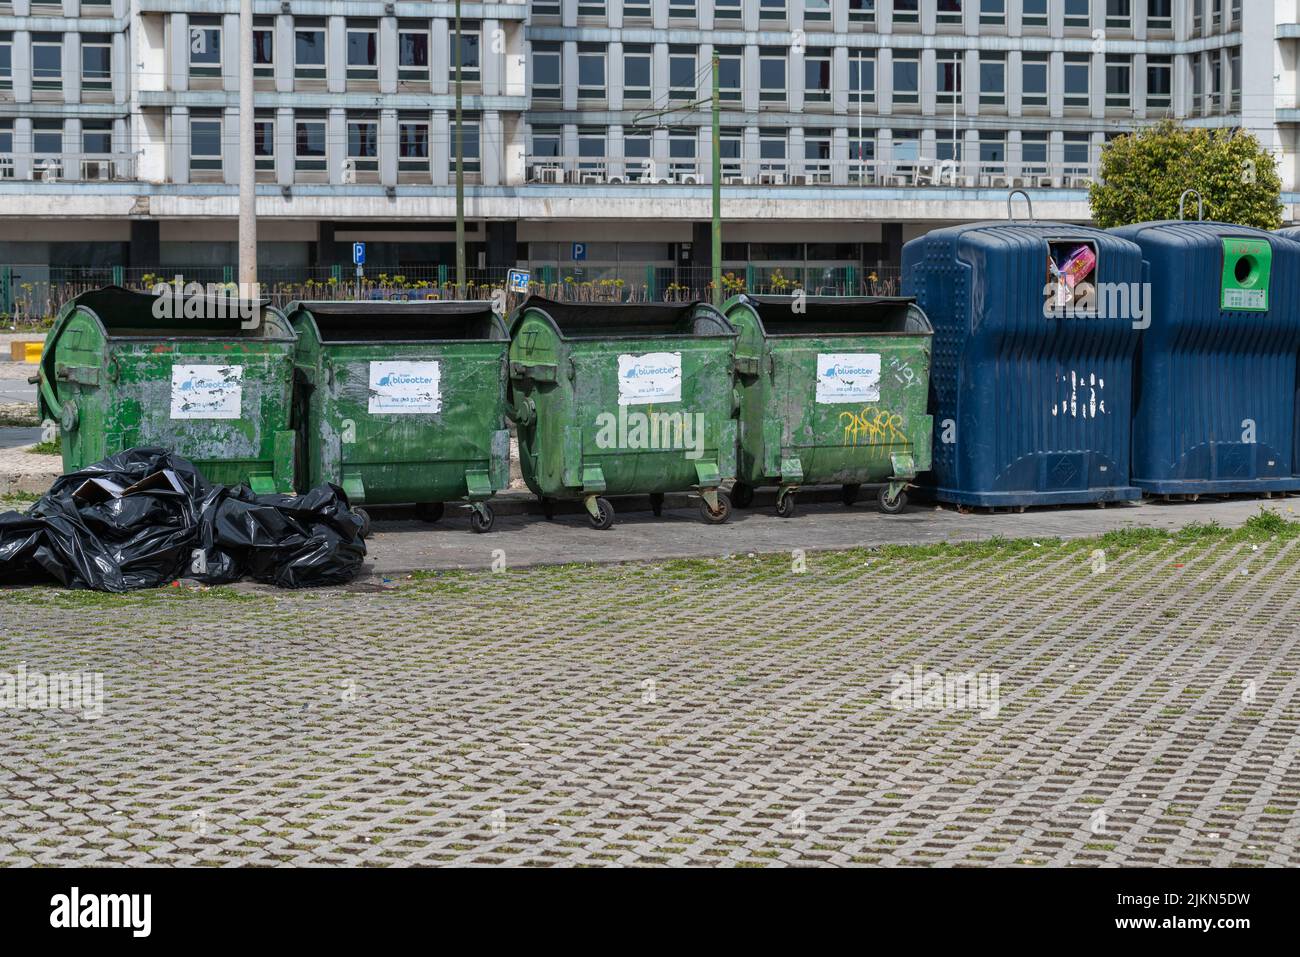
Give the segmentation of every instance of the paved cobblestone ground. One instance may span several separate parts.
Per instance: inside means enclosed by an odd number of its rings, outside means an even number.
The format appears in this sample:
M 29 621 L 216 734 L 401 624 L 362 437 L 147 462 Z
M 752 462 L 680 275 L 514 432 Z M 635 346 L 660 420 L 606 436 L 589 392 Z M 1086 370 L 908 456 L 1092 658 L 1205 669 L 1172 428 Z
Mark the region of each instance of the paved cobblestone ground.
M 1103 543 L 1002 544 L 808 554 L 803 574 L 789 555 L 639 565 L 575 566 L 406 578 L 391 587 L 290 594 L 251 589 L 182 590 L 114 597 L 31 589 L 0 593 L 0 670 L 103 672 L 105 716 L 89 721 L 69 711 L 0 709 L 0 864 L 467 864 L 1298 865 L 1300 540 L 1261 533 L 1192 533 L 1122 533 Z M 896 678 L 918 670 L 950 677 L 967 671 L 998 679 L 998 695 L 978 711 L 891 707 Z

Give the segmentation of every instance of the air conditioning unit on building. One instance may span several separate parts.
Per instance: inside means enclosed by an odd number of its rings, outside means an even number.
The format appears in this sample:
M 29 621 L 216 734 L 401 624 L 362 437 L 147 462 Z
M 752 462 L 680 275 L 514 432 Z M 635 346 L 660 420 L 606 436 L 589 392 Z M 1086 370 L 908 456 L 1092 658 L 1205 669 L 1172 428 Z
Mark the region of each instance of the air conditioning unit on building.
M 82 181 L 101 180 L 110 179 L 111 163 L 103 160 L 83 160 L 81 164 L 81 177 Z
M 625 182 L 625 178 L 620 175 L 613 175 L 609 177 L 608 183 L 612 185 L 623 185 Z
M 357 165 L 355 159 L 351 158 L 347 158 L 343 160 L 342 169 L 342 183 L 345 185 L 355 185 L 357 181 Z
M 49 182 L 57 181 L 60 177 L 61 171 L 61 164 L 57 159 L 50 157 L 42 160 L 35 164 L 33 170 L 34 178 L 40 181 Z
M 695 186 L 700 184 L 700 177 L 696 174 L 681 174 L 681 185 Z
M 564 183 L 564 172 L 563 168 L 556 166 L 544 166 L 539 169 L 540 174 L 538 178 L 542 183 L 559 184 Z

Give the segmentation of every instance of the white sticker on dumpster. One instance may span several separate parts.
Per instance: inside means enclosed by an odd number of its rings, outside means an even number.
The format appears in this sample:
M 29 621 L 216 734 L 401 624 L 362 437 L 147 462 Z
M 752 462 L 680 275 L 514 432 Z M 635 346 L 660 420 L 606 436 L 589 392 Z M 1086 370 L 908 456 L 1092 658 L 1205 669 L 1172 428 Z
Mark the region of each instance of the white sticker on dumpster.
M 436 361 L 375 361 L 370 363 L 369 400 L 368 410 L 372 414 L 402 414 L 437 413 L 441 411 L 440 379 L 440 363 Z
M 880 354 L 818 354 L 817 361 L 816 402 L 820 404 L 861 403 L 877 402 L 880 398 L 881 358 Z
M 625 354 L 618 356 L 619 402 L 620 406 L 681 402 L 682 361 L 680 352 L 667 353 L 662 352 L 637 355 Z
M 170 419 L 237 419 L 241 418 L 243 366 L 235 365 L 173 365 Z

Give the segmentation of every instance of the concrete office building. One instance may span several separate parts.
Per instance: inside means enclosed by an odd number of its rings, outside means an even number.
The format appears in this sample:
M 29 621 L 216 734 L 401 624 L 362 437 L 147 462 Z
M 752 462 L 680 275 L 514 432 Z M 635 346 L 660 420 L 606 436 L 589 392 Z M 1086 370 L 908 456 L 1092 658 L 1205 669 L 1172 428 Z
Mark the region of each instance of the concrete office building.
M 1086 221 L 1086 189 L 1105 139 L 1163 117 L 1255 132 L 1281 160 L 1289 217 L 1295 219 L 1300 18 L 1296 0 L 536 0 L 462 5 L 470 267 L 516 265 L 637 281 L 648 264 L 662 270 L 708 264 L 712 140 L 709 107 L 712 57 L 720 57 L 726 266 L 759 270 L 890 267 L 907 239 L 939 223 L 1004 216 L 1008 188 L 1028 187 L 1038 216 Z M 234 263 L 237 201 L 237 0 L 0 0 L 0 261 L 24 276 L 119 266 L 172 269 Z M 256 0 L 257 155 L 262 262 L 283 270 L 346 263 L 351 241 L 368 241 L 371 268 L 412 269 L 453 261 L 454 179 L 452 156 L 454 4 L 355 0 Z

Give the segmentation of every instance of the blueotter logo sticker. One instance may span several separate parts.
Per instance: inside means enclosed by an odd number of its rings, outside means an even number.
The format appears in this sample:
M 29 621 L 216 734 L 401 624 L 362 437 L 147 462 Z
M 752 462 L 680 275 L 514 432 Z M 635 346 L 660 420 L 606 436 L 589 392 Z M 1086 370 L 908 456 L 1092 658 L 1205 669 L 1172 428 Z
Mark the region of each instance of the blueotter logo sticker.
M 877 402 L 880 398 L 881 358 L 880 354 L 819 354 L 817 358 L 817 373 L 815 401 L 820 404 L 863 403 Z
M 402 414 L 437 413 L 441 411 L 440 379 L 440 363 L 436 361 L 413 362 L 407 361 L 370 362 L 369 398 L 368 411 L 372 414 Z
M 170 419 L 239 419 L 241 415 L 243 367 L 235 365 L 173 365 L 172 379 Z
M 682 361 L 680 352 L 667 353 L 663 352 L 637 355 L 625 354 L 618 356 L 619 406 L 677 403 L 681 401 Z

